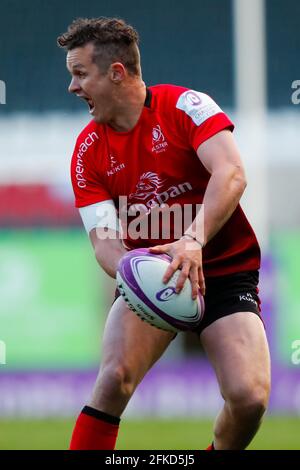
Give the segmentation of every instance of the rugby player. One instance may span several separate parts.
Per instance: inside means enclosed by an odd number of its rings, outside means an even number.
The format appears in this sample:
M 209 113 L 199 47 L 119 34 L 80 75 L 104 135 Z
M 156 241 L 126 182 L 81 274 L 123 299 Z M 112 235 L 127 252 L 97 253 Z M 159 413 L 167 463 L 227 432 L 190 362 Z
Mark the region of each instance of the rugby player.
M 114 278 L 119 260 L 129 248 L 148 247 L 154 253 L 168 253 L 173 260 L 164 277 L 165 283 L 178 268 L 182 271 L 176 284 L 179 292 L 188 278 L 192 284 L 192 296 L 197 296 L 198 288 L 205 297 L 205 314 L 197 335 L 215 371 L 224 405 L 216 419 L 213 431 L 213 442 L 208 449 L 245 449 L 257 432 L 268 403 L 270 388 L 270 361 L 258 294 L 260 250 L 256 237 L 239 203 L 246 186 L 243 164 L 232 134 L 234 125 L 212 98 L 203 93 L 180 86 L 168 85 L 146 86 L 142 78 L 138 32 L 120 18 L 76 19 L 58 39 L 58 44 L 67 51 L 67 67 L 71 75 L 70 92 L 87 102 L 92 119 L 79 135 L 72 158 L 71 173 L 76 203 L 89 236 L 98 262 L 104 271 Z M 114 449 L 121 417 L 137 386 L 147 372 L 162 355 L 175 336 L 171 333 L 157 329 L 143 322 L 129 310 L 122 297 L 117 295 L 108 315 L 103 336 L 103 353 L 99 372 L 91 398 L 79 415 L 72 436 L 70 449 Z M 169 238 L 133 237 L 120 223 L 123 209 L 142 208 L 145 220 L 157 206 L 171 207 L 176 204 L 180 206 L 202 204 L 201 209 L 179 238 L 174 236 L 176 227 L 172 224 Z M 125 207 L 120 206 L 120 197 L 126 198 Z

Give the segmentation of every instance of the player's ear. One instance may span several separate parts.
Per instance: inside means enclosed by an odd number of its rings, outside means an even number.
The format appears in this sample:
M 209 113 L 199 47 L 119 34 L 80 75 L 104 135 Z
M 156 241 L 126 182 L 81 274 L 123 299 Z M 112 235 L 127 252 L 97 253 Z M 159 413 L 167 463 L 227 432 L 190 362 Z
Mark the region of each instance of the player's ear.
M 110 65 L 110 77 L 113 82 L 117 84 L 124 80 L 126 74 L 126 70 L 123 64 L 119 62 L 116 62 Z

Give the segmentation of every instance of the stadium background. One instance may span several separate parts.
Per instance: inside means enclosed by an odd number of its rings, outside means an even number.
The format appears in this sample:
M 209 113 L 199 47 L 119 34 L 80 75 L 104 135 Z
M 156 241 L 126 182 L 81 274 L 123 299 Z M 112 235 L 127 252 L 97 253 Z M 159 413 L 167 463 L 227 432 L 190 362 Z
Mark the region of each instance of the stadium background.
M 249 135 L 253 135 L 252 121 L 237 113 L 236 90 L 234 67 L 235 55 L 233 2 L 222 0 L 152 1 L 148 3 L 116 0 L 112 3 L 104 0 L 50 2 L 35 0 L 29 2 L 2 0 L 0 10 L 1 21 L 0 42 L 0 79 L 6 86 L 5 104 L 0 104 L 0 442 L 0 448 L 65 448 L 74 419 L 89 395 L 99 361 L 102 329 L 113 294 L 113 284 L 97 267 L 87 238 L 75 209 L 69 179 L 69 162 L 76 136 L 89 119 L 87 111 L 81 103 L 66 92 L 70 77 L 65 68 L 65 54 L 56 47 L 56 38 L 76 16 L 122 16 L 137 28 L 141 37 L 143 77 L 147 84 L 164 83 L 180 84 L 211 94 L 236 123 L 238 143 L 245 154 L 250 183 L 244 206 L 260 236 L 264 250 L 261 285 L 264 315 L 273 359 L 273 387 L 268 418 L 252 448 L 299 448 L 300 380 L 299 251 L 300 213 L 298 201 L 299 173 L 299 107 L 292 102 L 292 81 L 300 79 L 297 53 L 300 49 L 299 29 L 300 5 L 297 0 L 266 0 L 266 118 L 263 130 L 264 143 L 258 154 L 249 152 Z M 209 442 L 211 422 L 221 403 L 213 374 L 192 335 L 180 335 L 163 358 L 139 387 L 125 415 L 124 433 L 120 438 L 119 448 L 198 448 Z

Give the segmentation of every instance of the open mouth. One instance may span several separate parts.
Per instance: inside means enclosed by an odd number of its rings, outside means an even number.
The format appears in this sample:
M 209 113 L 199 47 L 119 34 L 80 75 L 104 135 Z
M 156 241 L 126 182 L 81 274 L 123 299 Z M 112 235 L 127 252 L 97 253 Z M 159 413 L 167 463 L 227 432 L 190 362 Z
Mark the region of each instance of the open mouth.
M 88 99 L 87 100 L 87 101 L 89 109 L 89 113 L 92 114 L 95 108 L 95 106 L 92 100 Z
M 95 108 L 95 106 L 93 100 L 87 97 L 81 96 L 80 96 L 83 100 L 87 102 L 89 109 L 89 113 L 92 114 Z

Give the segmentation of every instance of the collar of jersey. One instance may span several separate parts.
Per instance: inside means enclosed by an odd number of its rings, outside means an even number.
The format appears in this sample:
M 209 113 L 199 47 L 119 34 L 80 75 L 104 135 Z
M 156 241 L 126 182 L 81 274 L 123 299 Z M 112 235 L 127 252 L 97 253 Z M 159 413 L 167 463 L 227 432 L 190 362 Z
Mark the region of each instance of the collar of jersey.
M 152 92 L 147 86 L 146 89 L 146 96 L 144 104 L 144 108 L 145 107 L 151 108 L 152 96 Z

